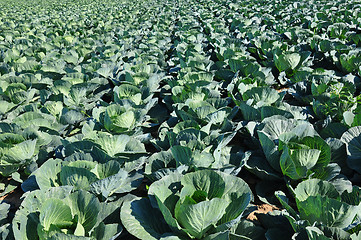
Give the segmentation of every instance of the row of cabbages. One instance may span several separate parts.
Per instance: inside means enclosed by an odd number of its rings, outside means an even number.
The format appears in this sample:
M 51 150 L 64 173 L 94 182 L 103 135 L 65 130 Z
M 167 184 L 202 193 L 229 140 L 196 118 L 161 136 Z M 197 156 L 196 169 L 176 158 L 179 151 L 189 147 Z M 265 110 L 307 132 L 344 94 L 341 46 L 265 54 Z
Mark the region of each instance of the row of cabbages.
M 6 203 L 0 205 L 0 234 L 3 239 L 130 239 L 135 237 L 144 239 L 360 239 L 360 187 L 361 114 L 359 97 L 360 87 L 360 6 L 357 2 L 291 1 L 274 1 L 269 5 L 262 1 L 194 0 L 124 1 L 113 0 L 45 1 L 32 2 L 18 1 L 1 1 L 0 24 L 0 167 L 2 195 L 21 188 L 24 192 L 20 207 L 16 210 Z M 258 221 L 253 222 L 246 219 L 260 201 L 279 208 L 267 214 L 257 214 Z

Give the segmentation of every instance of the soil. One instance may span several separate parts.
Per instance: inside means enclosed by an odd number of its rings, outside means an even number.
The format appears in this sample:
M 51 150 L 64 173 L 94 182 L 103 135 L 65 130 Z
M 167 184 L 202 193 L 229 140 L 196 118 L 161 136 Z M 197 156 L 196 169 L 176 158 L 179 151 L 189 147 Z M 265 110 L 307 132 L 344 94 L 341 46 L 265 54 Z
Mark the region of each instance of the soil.
M 24 193 L 21 188 L 22 187 L 19 187 L 9 193 L 5 195 L 0 197 L 0 202 L 5 202 L 11 204 L 14 209 L 18 209 L 20 207 L 22 200 L 21 198 Z
M 274 210 L 278 210 L 278 208 L 270 205 L 268 204 L 262 204 L 257 206 L 258 209 L 252 212 L 248 215 L 247 219 L 253 221 L 258 221 L 256 214 L 258 213 L 265 214 Z

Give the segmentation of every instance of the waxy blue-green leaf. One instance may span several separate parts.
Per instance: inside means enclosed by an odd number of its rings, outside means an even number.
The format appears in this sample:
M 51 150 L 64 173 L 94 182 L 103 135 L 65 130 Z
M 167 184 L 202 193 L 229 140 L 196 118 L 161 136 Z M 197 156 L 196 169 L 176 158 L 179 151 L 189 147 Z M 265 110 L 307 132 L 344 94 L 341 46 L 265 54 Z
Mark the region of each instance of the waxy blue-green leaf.
M 360 152 L 361 146 L 361 135 L 360 137 L 361 132 L 361 128 L 360 126 L 356 126 L 351 128 L 342 135 L 341 139 L 345 144 L 346 142 L 347 156 L 348 154 L 347 160 L 348 166 L 358 172 L 361 172 L 360 165 L 359 163 L 361 159 L 361 150 Z
M 125 202 L 121 209 L 120 216 L 123 224 L 127 231 L 133 235 L 141 239 L 159 239 L 164 234 L 170 231 L 166 223 L 163 222 L 163 217 L 159 210 L 152 207 L 148 199 L 144 198 L 137 198 L 132 201 Z
M 298 53 L 288 53 L 284 54 L 278 55 L 276 53 L 274 56 L 274 61 L 276 66 L 280 72 L 285 71 L 290 69 L 293 70 L 297 67 L 301 60 L 301 55 Z
M 71 211 L 74 216 L 78 216 L 77 221 L 81 224 L 84 229 L 84 232 L 90 232 L 97 222 L 97 217 L 99 213 L 100 209 L 100 204 L 98 199 L 93 195 L 85 191 L 81 190 L 78 191 L 73 193 L 69 196 L 69 200 Z
M 52 224 L 53 225 L 61 228 L 70 226 L 74 224 L 73 223 L 72 219 L 73 219 L 72 213 L 70 207 L 65 204 L 62 200 L 58 199 L 48 199 L 41 205 L 39 220 L 41 225 L 43 226 L 45 231 L 49 231 Z
M 75 190 L 82 189 L 88 190 L 90 186 L 90 184 L 97 180 L 97 178 L 95 174 L 86 169 L 82 168 L 65 166 L 63 168 L 62 166 L 60 173 L 59 173 L 61 185 L 67 185 L 74 186 Z
M 180 203 L 176 205 L 174 212 L 176 218 L 180 225 L 184 227 L 186 232 L 191 236 L 198 238 L 202 238 L 208 230 L 220 220 L 225 211 L 227 205 L 227 201 L 223 199 L 218 198 L 214 198 L 208 201 L 204 201 L 194 204 L 188 204 L 185 202 L 177 202 Z M 215 208 L 218 211 L 214 211 Z

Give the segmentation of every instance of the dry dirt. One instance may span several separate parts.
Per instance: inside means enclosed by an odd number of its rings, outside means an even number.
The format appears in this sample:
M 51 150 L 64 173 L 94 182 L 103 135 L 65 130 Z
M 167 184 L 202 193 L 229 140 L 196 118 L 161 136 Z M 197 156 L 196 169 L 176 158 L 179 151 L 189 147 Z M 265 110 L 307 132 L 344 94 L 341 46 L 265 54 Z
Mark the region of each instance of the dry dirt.
M 267 204 L 262 204 L 257 206 L 258 209 L 252 212 L 248 215 L 247 219 L 252 221 L 256 221 L 258 220 L 256 216 L 256 213 L 260 213 L 265 214 L 274 210 L 278 210 L 279 209 L 275 207 Z
M 22 200 L 20 199 L 23 194 L 24 193 L 20 187 L 17 188 L 9 193 L 5 195 L 0 197 L 0 202 L 4 201 L 5 202 L 9 203 L 9 204 L 13 205 L 14 208 L 17 209 L 20 207 Z

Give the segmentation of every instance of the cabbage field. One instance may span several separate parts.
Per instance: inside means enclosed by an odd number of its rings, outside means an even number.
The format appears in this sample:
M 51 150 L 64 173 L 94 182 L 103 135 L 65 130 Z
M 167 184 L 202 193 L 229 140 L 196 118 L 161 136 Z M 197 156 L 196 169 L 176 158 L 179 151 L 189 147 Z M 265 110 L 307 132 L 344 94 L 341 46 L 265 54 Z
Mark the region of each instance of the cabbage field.
M 215 240 L 350 240 L 361 240 L 361 0 L 140 0 L 0 0 L 0 239 L 9 240 L 136 240 L 183 240 L 192 239 Z

